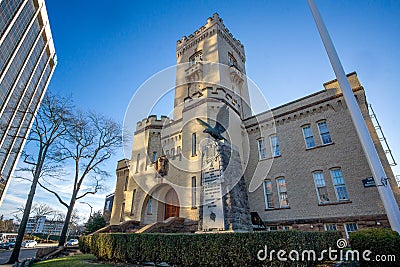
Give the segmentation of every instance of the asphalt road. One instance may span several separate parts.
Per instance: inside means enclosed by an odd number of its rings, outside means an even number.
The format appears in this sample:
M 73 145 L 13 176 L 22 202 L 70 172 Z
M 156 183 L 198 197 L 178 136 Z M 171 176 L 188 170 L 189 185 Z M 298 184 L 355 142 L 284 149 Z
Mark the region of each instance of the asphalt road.
M 40 247 L 46 247 L 55 246 L 58 244 L 50 245 L 46 244 L 46 245 L 39 244 L 36 248 L 21 248 L 21 250 L 19 256 L 19 260 L 21 261 L 25 259 L 32 258 L 36 256 L 37 248 Z M 10 256 L 12 252 L 12 250 L 0 250 L 0 265 L 4 264 L 8 261 Z

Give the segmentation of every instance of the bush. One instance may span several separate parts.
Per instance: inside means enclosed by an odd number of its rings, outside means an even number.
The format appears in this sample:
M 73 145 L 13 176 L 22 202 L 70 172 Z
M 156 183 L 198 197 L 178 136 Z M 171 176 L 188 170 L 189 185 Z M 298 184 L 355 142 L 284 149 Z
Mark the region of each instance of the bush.
M 321 232 L 277 231 L 275 232 L 235 233 L 213 234 L 125 234 L 121 233 L 107 234 L 99 234 L 81 237 L 79 242 L 80 250 L 84 253 L 92 253 L 101 260 L 136 263 L 147 261 L 158 262 L 166 262 L 172 265 L 183 266 L 265 266 L 266 264 L 276 266 L 293 266 L 296 262 L 309 266 L 315 265 L 312 261 L 301 261 L 301 250 L 314 250 L 318 258 L 321 251 L 330 247 L 335 248 L 337 240 L 343 236 L 338 232 Z M 300 252 L 300 261 L 278 261 L 276 254 L 281 249 L 286 251 L 285 258 L 292 249 Z M 264 261 L 257 260 L 257 253 L 266 246 L 268 254 L 275 249 L 273 260 L 269 262 L 269 257 Z
M 350 234 L 350 242 L 352 250 L 357 250 L 360 254 L 360 262 L 362 266 L 400 266 L 395 263 L 400 261 L 400 236 L 397 232 L 390 229 L 384 228 L 375 229 L 373 228 L 368 228 L 357 231 Z M 395 255 L 396 262 L 370 262 L 375 259 L 376 255 Z M 362 252 L 369 249 L 372 253 L 367 257 L 372 260 L 368 262 L 362 260 Z

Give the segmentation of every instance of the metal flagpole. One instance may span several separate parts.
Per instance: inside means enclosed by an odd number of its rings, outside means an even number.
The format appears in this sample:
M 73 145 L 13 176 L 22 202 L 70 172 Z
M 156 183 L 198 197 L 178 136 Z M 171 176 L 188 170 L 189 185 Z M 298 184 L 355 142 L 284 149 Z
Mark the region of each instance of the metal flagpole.
M 360 109 L 357 103 L 352 90 L 345 74 L 344 70 L 326 27 L 316 5 L 315 0 L 308 0 L 309 5 L 317 27 L 334 71 L 337 79 L 342 90 L 344 99 L 346 103 L 360 140 L 370 168 L 371 170 L 387 215 L 392 229 L 400 233 L 400 211 L 392 191 L 389 183 L 387 183 L 387 178 L 375 147 L 364 120 Z

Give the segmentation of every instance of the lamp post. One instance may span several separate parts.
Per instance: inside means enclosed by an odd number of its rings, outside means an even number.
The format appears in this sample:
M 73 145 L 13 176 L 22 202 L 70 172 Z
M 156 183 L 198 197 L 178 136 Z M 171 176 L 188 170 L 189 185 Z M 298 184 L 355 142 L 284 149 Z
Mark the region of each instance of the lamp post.
M 93 206 L 86 202 L 81 202 L 79 203 L 86 204 L 90 207 L 90 213 L 89 218 L 91 218 L 93 207 Z
M 314 0 L 308 0 L 309 5 L 317 27 L 327 53 L 343 94 L 344 99 L 347 106 L 358 135 L 376 184 L 392 229 L 400 233 L 400 211 L 389 183 L 387 183 L 387 178 L 377 152 L 362 115 L 344 71 L 344 70 L 329 34 Z

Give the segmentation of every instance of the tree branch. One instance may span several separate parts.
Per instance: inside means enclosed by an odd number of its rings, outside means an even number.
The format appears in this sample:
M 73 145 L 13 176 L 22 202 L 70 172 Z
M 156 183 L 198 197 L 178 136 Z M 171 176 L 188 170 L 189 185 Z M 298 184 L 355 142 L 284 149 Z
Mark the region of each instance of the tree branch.
M 38 183 L 40 186 L 41 187 L 47 191 L 55 195 L 59 202 L 67 208 L 69 208 L 69 205 L 63 201 L 59 195 L 55 191 L 51 190 L 48 188 L 44 186 L 38 181 Z

